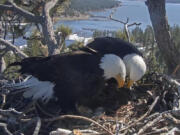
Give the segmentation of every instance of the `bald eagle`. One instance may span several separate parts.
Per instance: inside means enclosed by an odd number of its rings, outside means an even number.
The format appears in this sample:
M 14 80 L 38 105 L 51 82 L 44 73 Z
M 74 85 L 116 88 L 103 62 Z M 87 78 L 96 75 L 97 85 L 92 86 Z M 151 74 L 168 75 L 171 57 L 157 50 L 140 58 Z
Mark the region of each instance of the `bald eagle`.
M 118 56 L 123 59 L 124 64 L 125 62 L 126 69 L 126 73 L 129 78 L 127 85 L 128 88 L 130 88 L 133 84 L 136 81 L 140 80 L 143 75 L 145 74 L 146 70 L 146 65 L 144 61 L 142 53 L 132 44 L 124 41 L 118 38 L 108 37 L 101 37 L 99 38 L 95 38 L 95 40 L 88 44 L 87 43 L 87 47 L 89 47 L 101 53 L 101 54 L 105 54 L 110 53 Z M 88 52 L 88 51 L 86 47 L 82 48 L 80 49 Z
M 22 74 L 31 75 L 21 83 L 10 84 L 6 84 L 6 87 L 13 90 L 24 90 L 23 94 L 24 98 L 31 98 L 34 100 L 40 100 L 46 103 L 50 100 L 56 100 L 58 105 L 61 107 L 63 113 L 72 110 L 76 110 L 75 104 L 77 103 L 81 104 L 83 101 L 83 99 L 91 97 L 99 91 L 104 89 L 106 80 L 113 78 L 117 81 L 118 87 L 122 87 L 124 84 L 126 74 L 126 70 L 125 65 L 122 59 L 118 56 L 114 54 L 104 54 L 102 55 L 98 53 L 92 53 L 81 51 L 76 51 L 74 52 L 68 53 L 46 57 L 32 57 L 26 58 L 19 62 L 15 62 L 9 65 L 9 67 L 14 66 L 19 66 L 21 67 L 19 71 Z

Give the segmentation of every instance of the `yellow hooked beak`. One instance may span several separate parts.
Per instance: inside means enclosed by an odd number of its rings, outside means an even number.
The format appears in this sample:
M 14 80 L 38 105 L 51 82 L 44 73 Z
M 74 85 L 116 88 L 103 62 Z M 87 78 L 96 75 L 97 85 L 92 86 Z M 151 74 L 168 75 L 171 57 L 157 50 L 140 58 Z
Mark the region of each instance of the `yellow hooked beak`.
M 123 87 L 125 82 L 123 78 L 118 74 L 115 78 L 118 84 L 118 88 L 119 88 Z
M 129 88 L 132 86 L 134 82 L 133 80 L 129 80 L 127 83 L 127 88 L 131 89 Z

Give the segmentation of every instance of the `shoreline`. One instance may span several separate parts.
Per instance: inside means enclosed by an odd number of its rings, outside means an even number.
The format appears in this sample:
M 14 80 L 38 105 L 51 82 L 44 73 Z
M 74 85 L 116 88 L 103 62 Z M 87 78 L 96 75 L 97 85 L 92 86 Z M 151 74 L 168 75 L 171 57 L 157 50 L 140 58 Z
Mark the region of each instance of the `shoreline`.
M 88 20 L 91 16 L 90 12 L 100 12 L 108 10 L 112 9 L 110 10 L 112 10 L 121 6 L 122 6 L 121 3 L 122 5 L 121 1 L 118 5 L 110 8 L 101 9 L 97 10 L 94 10 L 88 11 L 85 13 L 84 14 L 79 12 L 79 15 L 77 16 L 63 16 L 63 15 L 58 17 L 54 17 L 55 21 L 55 22 L 60 21 L 66 21 L 81 20 Z
M 54 20 L 57 22 L 58 21 L 67 21 L 80 20 L 88 20 L 90 17 L 90 15 L 85 15 L 81 14 L 80 16 L 65 16 L 67 17 L 63 16 L 58 17 Z

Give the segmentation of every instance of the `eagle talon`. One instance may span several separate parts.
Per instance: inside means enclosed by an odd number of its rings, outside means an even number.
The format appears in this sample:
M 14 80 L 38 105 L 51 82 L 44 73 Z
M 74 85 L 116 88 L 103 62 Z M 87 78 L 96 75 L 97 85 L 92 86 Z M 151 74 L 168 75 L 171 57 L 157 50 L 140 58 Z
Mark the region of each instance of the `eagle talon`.
M 127 88 L 129 88 L 130 89 L 134 82 L 133 80 L 129 80 L 127 84 Z

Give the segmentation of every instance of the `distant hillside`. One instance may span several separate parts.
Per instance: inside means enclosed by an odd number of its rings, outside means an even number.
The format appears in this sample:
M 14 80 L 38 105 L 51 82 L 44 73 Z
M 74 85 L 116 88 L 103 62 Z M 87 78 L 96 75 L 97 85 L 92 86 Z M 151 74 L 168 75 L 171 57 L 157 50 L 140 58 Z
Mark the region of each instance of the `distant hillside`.
M 66 11 L 67 14 L 74 14 L 72 13 L 77 12 L 84 13 L 90 11 L 101 10 L 109 8 L 112 8 L 117 6 L 121 3 L 119 1 L 113 0 L 71 0 L 71 4 L 70 5 Z
M 166 2 L 171 3 L 180 3 L 180 0 L 166 0 Z
M 166 2 L 171 3 L 180 3 L 180 0 L 166 0 Z M 133 1 L 141 1 L 145 2 L 147 0 L 130 0 Z

